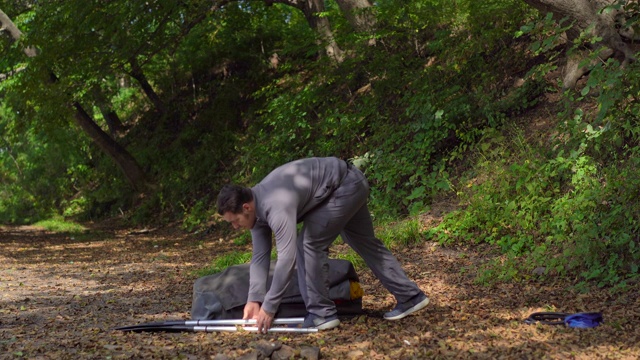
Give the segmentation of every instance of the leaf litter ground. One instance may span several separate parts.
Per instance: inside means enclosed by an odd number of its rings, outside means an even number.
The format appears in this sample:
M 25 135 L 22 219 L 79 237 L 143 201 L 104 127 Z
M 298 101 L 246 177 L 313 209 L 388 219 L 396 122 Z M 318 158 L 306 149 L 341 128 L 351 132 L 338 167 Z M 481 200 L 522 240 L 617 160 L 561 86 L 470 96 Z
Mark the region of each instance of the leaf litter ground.
M 278 341 L 295 349 L 305 346 L 319 347 L 323 359 L 640 359 L 640 298 L 637 283 L 624 293 L 613 294 L 605 288 L 584 294 L 574 291 L 572 282 L 553 280 L 486 286 L 475 284 L 476 265 L 488 256 L 477 248 L 444 248 L 432 242 L 394 250 L 407 272 L 431 298 L 431 304 L 423 311 L 397 322 L 383 321 L 382 314 L 394 306 L 394 299 L 377 281 L 367 269 L 358 270 L 365 293 L 364 300 L 365 315 L 344 319 L 338 329 L 312 334 L 196 333 L 128 333 L 112 330 L 116 327 L 154 321 L 189 319 L 195 271 L 207 266 L 213 258 L 229 251 L 246 251 L 250 249 L 209 234 L 186 234 L 172 228 L 138 231 L 101 224 L 92 226 L 86 234 L 66 235 L 50 233 L 34 227 L 0 227 L 0 359 L 210 359 L 224 355 L 232 360 L 251 353 L 251 345 L 261 340 Z M 527 325 L 522 322 L 533 311 L 573 312 L 600 311 L 606 322 L 595 329 L 576 329 L 546 325 Z

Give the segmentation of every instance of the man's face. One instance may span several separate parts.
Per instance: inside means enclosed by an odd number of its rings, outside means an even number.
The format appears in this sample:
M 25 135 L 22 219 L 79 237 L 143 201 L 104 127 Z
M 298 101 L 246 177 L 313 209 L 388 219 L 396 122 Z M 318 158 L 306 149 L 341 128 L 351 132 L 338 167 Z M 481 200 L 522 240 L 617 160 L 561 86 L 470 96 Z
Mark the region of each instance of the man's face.
M 238 213 L 228 212 L 224 213 L 223 217 L 225 221 L 229 222 L 235 229 L 243 228 L 244 229 L 250 229 L 254 226 L 256 219 L 255 212 L 251 203 L 243 204 L 242 212 Z

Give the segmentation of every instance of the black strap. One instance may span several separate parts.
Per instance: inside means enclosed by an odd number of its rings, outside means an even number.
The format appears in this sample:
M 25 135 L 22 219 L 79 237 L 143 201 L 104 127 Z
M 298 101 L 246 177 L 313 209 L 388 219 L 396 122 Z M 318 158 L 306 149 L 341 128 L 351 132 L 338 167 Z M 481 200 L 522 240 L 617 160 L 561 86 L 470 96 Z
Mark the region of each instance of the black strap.
M 537 312 L 532 314 L 526 319 L 523 321 L 527 324 L 532 324 L 539 323 L 547 325 L 564 325 L 564 321 L 566 317 L 571 314 L 566 313 L 550 312 Z

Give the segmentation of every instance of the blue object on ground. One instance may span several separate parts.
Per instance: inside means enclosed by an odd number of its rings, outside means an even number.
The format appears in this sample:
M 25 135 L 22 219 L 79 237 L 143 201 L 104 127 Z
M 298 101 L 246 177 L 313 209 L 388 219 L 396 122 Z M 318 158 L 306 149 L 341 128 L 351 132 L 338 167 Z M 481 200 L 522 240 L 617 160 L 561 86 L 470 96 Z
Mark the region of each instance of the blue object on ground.
M 603 321 L 602 314 L 598 312 L 576 313 L 575 314 L 551 312 L 538 312 L 532 314 L 526 319 L 523 321 L 527 324 L 532 324 L 539 323 L 547 325 L 563 325 L 574 328 L 592 328 L 600 325 Z
M 596 327 L 603 322 L 603 318 L 601 313 L 593 312 L 587 313 L 578 313 L 569 315 L 565 317 L 564 322 L 568 327 L 577 328 L 591 328 Z

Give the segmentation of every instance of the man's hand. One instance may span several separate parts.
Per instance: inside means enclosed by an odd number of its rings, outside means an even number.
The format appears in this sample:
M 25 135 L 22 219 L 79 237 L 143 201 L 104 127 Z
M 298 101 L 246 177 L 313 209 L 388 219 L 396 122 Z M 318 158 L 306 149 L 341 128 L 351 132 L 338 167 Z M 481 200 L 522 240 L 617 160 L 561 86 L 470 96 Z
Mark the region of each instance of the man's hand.
M 264 311 L 258 302 L 253 301 L 249 301 L 244 307 L 244 312 L 242 316 L 242 320 L 256 320 L 256 326 L 261 333 L 266 334 L 269 329 L 270 329 L 273 322 L 273 318 L 274 314 Z
M 258 302 L 249 302 L 244 306 L 243 318 L 244 320 L 249 319 L 256 319 L 256 326 L 259 332 L 264 334 L 268 331 L 272 324 L 274 318 L 274 314 L 265 311 L 261 308 L 261 304 Z
M 260 308 L 260 310 L 257 319 L 257 323 L 258 331 L 261 333 L 266 334 L 271 326 L 274 318 L 274 314 L 265 311 L 264 309 Z
M 244 308 L 243 315 L 243 320 L 252 319 L 258 319 L 259 312 L 262 305 L 258 302 L 247 302 L 247 303 Z

